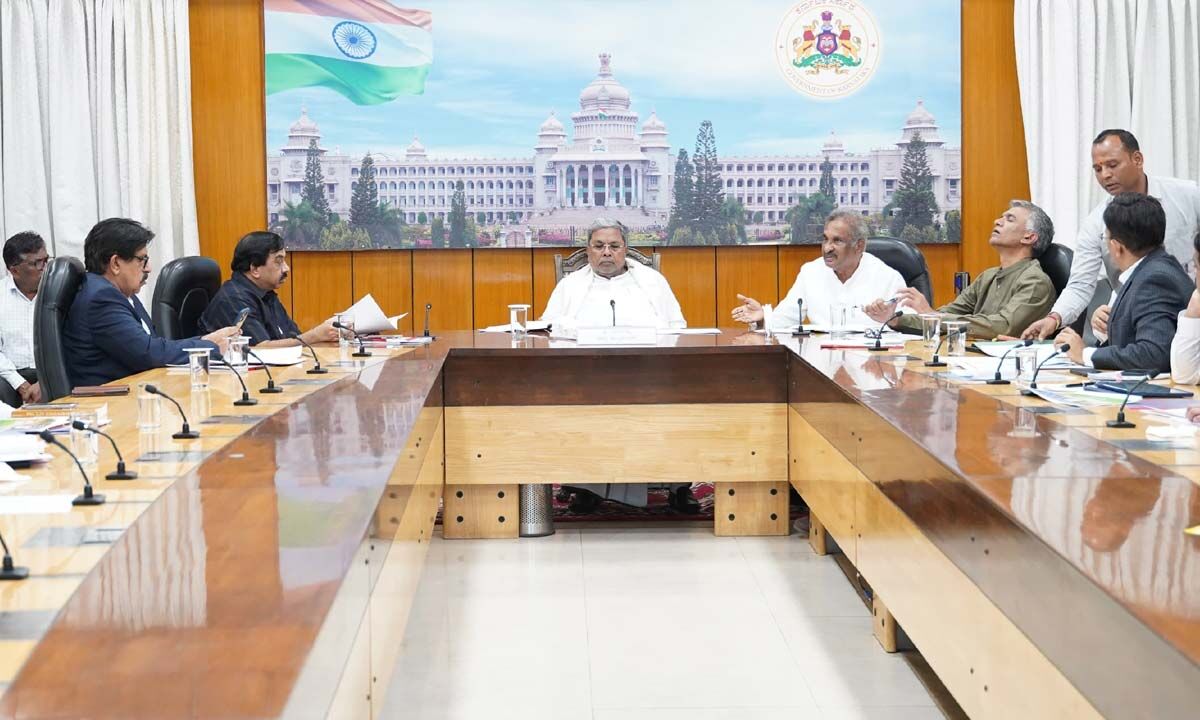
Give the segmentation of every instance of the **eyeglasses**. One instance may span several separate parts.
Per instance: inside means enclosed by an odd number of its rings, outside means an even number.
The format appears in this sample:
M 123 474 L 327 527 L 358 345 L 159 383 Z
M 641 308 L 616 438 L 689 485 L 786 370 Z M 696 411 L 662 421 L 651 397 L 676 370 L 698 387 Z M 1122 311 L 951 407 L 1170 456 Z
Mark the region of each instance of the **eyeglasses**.
M 136 260 L 140 263 L 143 270 L 147 265 L 150 259 L 150 255 L 146 254 L 144 255 L 135 255 L 131 260 Z
M 44 258 L 36 258 L 24 261 L 22 264 L 28 265 L 36 270 L 43 270 L 54 258 L 52 255 Z
M 606 244 L 600 243 L 602 244 L 590 244 L 591 249 L 597 252 L 602 252 L 606 247 L 610 252 L 615 253 L 625 248 L 624 244 L 618 244 L 612 243 Z

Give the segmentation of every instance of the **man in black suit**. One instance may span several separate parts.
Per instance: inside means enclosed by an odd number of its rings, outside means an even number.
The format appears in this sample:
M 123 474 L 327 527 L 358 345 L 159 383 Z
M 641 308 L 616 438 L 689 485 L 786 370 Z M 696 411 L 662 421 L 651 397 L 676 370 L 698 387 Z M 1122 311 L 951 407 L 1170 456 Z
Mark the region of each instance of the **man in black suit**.
M 1070 345 L 1069 356 L 1074 362 L 1100 369 L 1145 370 L 1161 373 L 1170 372 L 1170 350 L 1179 312 L 1186 307 L 1194 285 L 1179 263 L 1164 247 L 1166 216 L 1159 199 L 1138 193 L 1123 193 L 1113 198 L 1103 213 L 1108 249 L 1113 263 L 1120 271 L 1120 288 L 1114 295 L 1106 328 L 1107 336 L 1097 348 L 1085 348 L 1083 339 L 1068 327 L 1059 334 L 1058 341 Z

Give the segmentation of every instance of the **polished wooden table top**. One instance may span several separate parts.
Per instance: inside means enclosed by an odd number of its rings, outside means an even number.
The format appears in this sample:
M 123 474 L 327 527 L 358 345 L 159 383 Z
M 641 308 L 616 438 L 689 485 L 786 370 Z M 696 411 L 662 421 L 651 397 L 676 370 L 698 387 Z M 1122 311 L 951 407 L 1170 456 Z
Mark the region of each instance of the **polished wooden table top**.
M 114 434 L 140 479 L 129 482 L 92 481 L 109 503 L 64 514 L 3 516 L 0 523 L 18 564 L 31 567 L 28 581 L 0 584 L 6 631 L 0 633 L 0 678 L 12 680 L 0 706 L 3 717 L 276 716 L 285 702 L 348 565 L 350 550 L 362 537 L 414 419 L 443 371 L 452 377 L 457 363 L 512 361 L 517 366 L 571 359 L 577 370 L 553 381 L 587 385 L 589 363 L 627 362 L 633 369 L 663 363 L 674 369 L 654 382 L 696 387 L 727 402 L 756 393 L 787 398 L 788 389 L 771 382 L 712 379 L 687 371 L 689 358 L 786 365 L 797 361 L 832 381 L 843 402 L 850 399 L 917 444 L 957 477 L 976 502 L 988 503 L 1048 547 L 1192 663 L 1200 663 L 1200 539 L 1182 532 L 1200 521 L 1200 452 L 1194 444 L 1166 449 L 1145 440 L 1145 428 L 1161 421 L 1131 411 L 1137 429 L 1116 431 L 1102 427 L 1112 410 L 1038 414 L 1035 438 L 1009 437 L 1018 407 L 1046 407 L 1011 388 L 958 385 L 900 354 L 820 349 L 822 338 L 778 339 L 728 329 L 719 335 L 661 336 L 655 348 L 582 348 L 537 336 L 518 342 L 500 334 L 444 333 L 430 347 L 376 352 L 363 364 L 330 347 L 320 351 L 327 363 L 339 363 L 328 376 L 306 376 L 302 367 L 275 370 L 284 395 L 255 395 L 261 404 L 246 409 L 231 406 L 241 390 L 229 373 L 216 372 L 208 393 L 191 393 L 186 372 L 159 369 L 127 381 L 153 380 L 182 401 L 204 436 L 198 441 L 174 441 L 175 411 L 165 403 L 159 432 L 138 433 L 134 397 L 107 398 Z M 80 480 L 69 460 L 57 456 L 9 493 L 38 494 L 79 491 Z M 122 532 L 115 544 L 80 543 L 81 532 L 108 529 Z M 115 463 L 111 448 L 102 442 L 97 470 L 106 472 Z M 260 371 L 247 374 L 252 393 L 265 382 Z M 750 363 L 751 370 L 781 377 L 773 368 Z M 903 476 L 904 464 L 890 458 L 895 473 Z M 904 352 L 923 357 L 915 342 Z

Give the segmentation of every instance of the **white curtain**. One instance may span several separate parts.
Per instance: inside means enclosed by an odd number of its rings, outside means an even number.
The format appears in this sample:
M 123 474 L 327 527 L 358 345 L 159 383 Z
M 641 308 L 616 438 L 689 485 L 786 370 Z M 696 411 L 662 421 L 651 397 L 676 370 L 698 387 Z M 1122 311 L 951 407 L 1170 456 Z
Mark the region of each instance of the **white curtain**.
M 1014 21 L 1017 66 L 1033 200 L 1050 214 L 1056 226 L 1056 239 L 1073 248 L 1080 222 L 1105 193 L 1096 183 L 1091 173 L 1090 144 L 1096 133 L 1106 128 L 1125 128 L 1136 136 L 1146 157 L 1146 171 L 1153 174 L 1200 180 L 1200 0 L 1016 0 Z
M 155 267 L 160 268 L 170 259 L 198 253 L 192 159 L 188 0 L 0 0 L 0 238 L 25 230 L 35 230 L 48 240 L 51 254 L 82 256 L 83 240 L 96 220 L 116 216 L 130 217 L 147 224 L 157 235 L 149 250 Z

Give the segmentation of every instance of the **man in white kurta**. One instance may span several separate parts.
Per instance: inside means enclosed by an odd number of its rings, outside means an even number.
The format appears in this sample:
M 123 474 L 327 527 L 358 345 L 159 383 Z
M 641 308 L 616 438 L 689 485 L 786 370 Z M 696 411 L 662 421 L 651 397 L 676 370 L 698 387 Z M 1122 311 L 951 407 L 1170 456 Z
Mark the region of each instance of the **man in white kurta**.
M 660 329 L 685 328 L 686 324 L 679 305 L 664 277 L 658 272 L 626 257 L 627 229 L 617 221 L 600 218 L 589 229 L 586 248 L 589 265 L 562 278 L 554 290 L 541 319 L 550 322 L 552 336 L 571 338 L 577 336 L 579 327 L 624 326 L 652 326 Z M 571 505 L 573 512 L 591 513 L 603 498 L 639 507 L 647 506 L 647 484 L 580 484 L 566 489 L 574 494 Z M 687 512 L 697 512 L 699 507 L 687 486 L 672 492 L 672 505 Z
M 732 318 L 739 322 L 760 322 L 769 313 L 769 330 L 780 331 L 792 329 L 801 321 L 798 300 L 803 301 L 803 310 L 809 322 L 819 325 L 832 325 L 834 307 L 840 304 L 852 307 L 846 322 L 853 325 L 877 325 L 863 311 L 864 307 L 878 298 L 892 298 L 907 285 L 899 273 L 874 256 L 865 252 L 867 229 L 862 216 L 848 211 L 834 211 L 825 222 L 821 257 L 802 266 L 792 287 L 782 301 L 775 308 L 739 294 L 737 298 L 743 302 L 732 311 Z
M 1084 220 L 1077 236 L 1068 283 L 1047 315 L 1024 330 L 1021 337 L 1040 339 L 1052 336 L 1062 326 L 1069 325 L 1088 310 L 1101 272 L 1106 274 L 1114 294 L 1120 288 L 1119 272 L 1109 256 L 1103 214 L 1113 197 L 1125 192 L 1136 192 L 1154 197 L 1160 201 L 1167 219 L 1164 247 L 1192 277 L 1196 274 L 1193 258 L 1193 240 L 1200 231 L 1200 187 L 1191 181 L 1161 176 L 1148 176 L 1143 169 L 1144 159 L 1135 136 L 1124 130 L 1104 130 L 1093 142 L 1092 151 L 1093 171 L 1097 181 L 1109 195 Z M 1098 321 L 1093 324 L 1094 330 L 1104 333 L 1111 302 L 1096 309 Z

